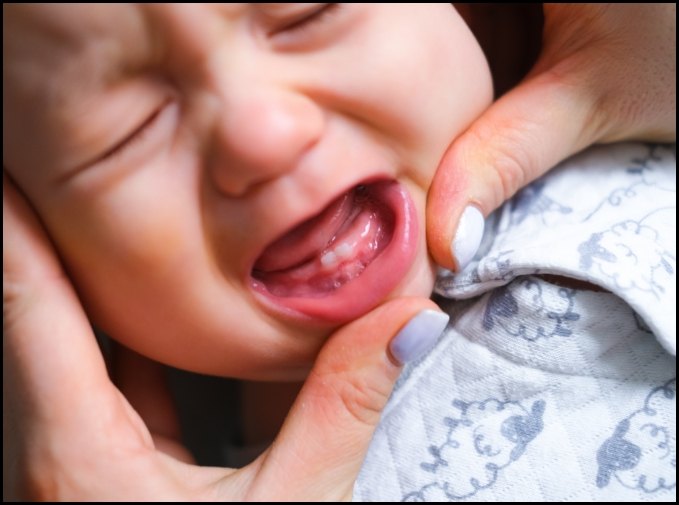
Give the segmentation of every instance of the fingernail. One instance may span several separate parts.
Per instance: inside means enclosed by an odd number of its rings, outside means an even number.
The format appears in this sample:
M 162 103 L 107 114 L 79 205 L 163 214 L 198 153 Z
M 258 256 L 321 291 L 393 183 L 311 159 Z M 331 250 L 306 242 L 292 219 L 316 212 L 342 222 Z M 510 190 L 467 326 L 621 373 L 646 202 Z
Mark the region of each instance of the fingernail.
M 389 348 L 392 355 L 399 363 L 404 364 L 416 360 L 425 354 L 435 343 L 445 328 L 450 318 L 447 314 L 436 310 L 423 310 L 414 316 L 391 341 Z
M 454 238 L 451 244 L 451 251 L 457 265 L 457 272 L 461 270 L 472 260 L 479 248 L 483 235 L 485 219 L 477 207 L 469 205 L 463 212 Z

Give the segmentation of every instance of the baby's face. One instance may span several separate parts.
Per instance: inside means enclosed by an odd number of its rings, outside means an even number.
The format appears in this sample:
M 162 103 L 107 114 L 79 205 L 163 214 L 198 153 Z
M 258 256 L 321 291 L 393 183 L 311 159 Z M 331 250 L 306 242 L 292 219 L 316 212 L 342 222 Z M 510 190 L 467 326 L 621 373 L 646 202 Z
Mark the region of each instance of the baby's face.
M 4 166 L 31 201 L 52 238 L 92 320 L 119 341 L 141 353 L 171 365 L 205 373 L 272 380 L 301 378 L 331 331 L 389 299 L 402 295 L 430 296 L 435 270 L 427 252 L 424 229 L 425 195 L 444 150 L 492 100 L 491 79 L 484 56 L 464 21 L 450 4 L 213 4 L 199 5 L 4 6 L 3 120 Z

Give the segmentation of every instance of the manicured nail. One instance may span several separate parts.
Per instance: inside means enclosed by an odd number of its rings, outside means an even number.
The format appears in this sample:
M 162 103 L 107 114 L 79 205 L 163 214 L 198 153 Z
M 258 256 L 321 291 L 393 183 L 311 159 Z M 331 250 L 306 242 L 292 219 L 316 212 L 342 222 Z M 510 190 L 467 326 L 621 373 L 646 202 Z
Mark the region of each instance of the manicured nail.
M 454 238 L 451 245 L 451 251 L 454 259 L 455 259 L 458 272 L 462 270 L 473 258 L 478 250 L 483 236 L 485 220 L 478 208 L 470 205 L 463 212 Z
M 391 341 L 389 348 L 393 356 L 399 363 L 404 364 L 416 360 L 425 354 L 435 343 L 445 328 L 450 318 L 447 314 L 436 310 L 423 310 L 414 316 Z

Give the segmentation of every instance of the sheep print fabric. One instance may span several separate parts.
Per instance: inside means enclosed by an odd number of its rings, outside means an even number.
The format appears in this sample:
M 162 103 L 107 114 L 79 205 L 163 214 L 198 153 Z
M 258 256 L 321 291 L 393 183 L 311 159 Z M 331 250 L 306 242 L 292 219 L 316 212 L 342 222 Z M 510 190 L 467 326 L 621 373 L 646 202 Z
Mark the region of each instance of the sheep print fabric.
M 429 354 L 404 368 L 383 415 L 354 488 L 354 501 L 676 501 L 676 145 L 620 144 L 593 147 L 569 159 L 527 187 L 488 218 L 482 246 L 473 261 L 458 275 L 441 269 L 436 286 L 436 299 L 451 315 L 451 323 Z

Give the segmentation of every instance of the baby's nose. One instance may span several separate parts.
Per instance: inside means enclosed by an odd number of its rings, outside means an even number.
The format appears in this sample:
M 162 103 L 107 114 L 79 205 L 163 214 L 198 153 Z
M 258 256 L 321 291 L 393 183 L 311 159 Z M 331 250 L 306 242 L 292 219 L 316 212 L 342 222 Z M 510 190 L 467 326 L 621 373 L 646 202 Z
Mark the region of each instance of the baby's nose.
M 254 186 L 281 176 L 295 169 L 302 155 L 320 138 L 323 129 L 324 117 L 321 108 L 305 95 L 292 90 L 270 89 L 243 93 L 240 97 L 231 97 L 222 110 L 215 126 L 209 165 L 214 182 L 220 191 L 230 196 L 243 196 Z

